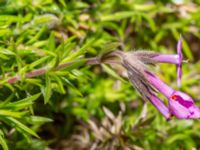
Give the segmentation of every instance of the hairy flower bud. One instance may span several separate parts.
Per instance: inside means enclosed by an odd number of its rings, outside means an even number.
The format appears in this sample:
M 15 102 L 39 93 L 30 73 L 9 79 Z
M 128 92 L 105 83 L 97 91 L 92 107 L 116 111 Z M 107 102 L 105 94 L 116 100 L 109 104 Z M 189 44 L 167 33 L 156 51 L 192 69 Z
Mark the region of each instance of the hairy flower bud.
M 123 66 L 127 69 L 128 77 L 131 82 L 136 89 L 141 95 L 144 100 L 149 100 L 150 96 L 151 98 L 151 93 L 155 92 L 154 91 L 154 89 L 150 83 L 147 79 L 145 73 L 146 67 L 144 63 L 142 62 L 136 57 L 130 53 L 125 53 L 123 59 Z
M 182 63 L 183 59 L 182 50 L 182 39 L 181 36 L 177 44 L 177 54 L 162 54 L 149 51 L 137 51 L 132 54 L 133 55 L 142 61 L 143 63 L 148 64 L 164 63 L 175 64 L 177 67 L 177 83 L 179 87 L 180 87 L 182 75 Z

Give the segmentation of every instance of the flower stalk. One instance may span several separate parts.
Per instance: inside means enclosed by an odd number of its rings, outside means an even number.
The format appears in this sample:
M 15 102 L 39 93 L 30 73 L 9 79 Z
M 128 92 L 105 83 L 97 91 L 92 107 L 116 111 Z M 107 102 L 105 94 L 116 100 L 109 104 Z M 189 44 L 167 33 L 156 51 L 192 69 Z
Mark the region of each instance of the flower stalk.
M 81 63 L 84 65 L 85 64 L 90 65 L 94 65 L 99 64 L 101 63 L 101 59 L 97 57 L 92 57 L 94 58 L 83 59 L 77 60 L 79 61 L 74 61 L 61 64 L 60 64 L 54 68 L 43 67 L 43 68 L 36 69 L 26 73 L 24 77 L 26 78 L 30 78 L 43 75 L 48 72 L 52 70 L 55 71 L 61 70 L 71 66 L 72 65 L 80 62 Z M 6 83 L 12 84 L 16 83 L 18 81 L 22 80 L 22 76 L 21 78 L 20 74 L 17 74 L 17 75 L 10 77 L 8 77 L 6 78 L 6 74 L 4 78 L 2 77 L 0 77 L 0 79 L 4 82 L 8 82 Z M 110 62 L 105 62 L 108 63 Z M 6 79 L 4 79 L 5 77 Z

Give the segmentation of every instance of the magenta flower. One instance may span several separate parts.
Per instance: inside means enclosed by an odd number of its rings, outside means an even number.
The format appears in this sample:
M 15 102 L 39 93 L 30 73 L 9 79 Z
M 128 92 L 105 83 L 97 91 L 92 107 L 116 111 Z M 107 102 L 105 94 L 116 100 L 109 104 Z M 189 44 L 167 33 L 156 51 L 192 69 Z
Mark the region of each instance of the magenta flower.
M 191 97 L 184 93 L 179 91 L 175 91 L 169 99 L 169 106 L 171 113 L 177 117 L 177 118 L 182 119 L 189 119 L 200 118 L 200 110 L 194 103 Z
M 172 88 L 167 85 L 157 77 L 151 73 L 147 71 L 146 72 L 147 78 L 149 81 L 157 90 L 168 98 L 168 102 L 169 104 L 168 109 L 170 110 L 166 111 L 165 109 L 165 113 L 169 112 L 168 111 L 179 119 L 191 119 L 200 118 L 200 110 L 195 104 L 191 97 L 186 94 L 182 92 L 173 90 Z M 156 105 L 156 107 L 159 111 L 160 107 L 160 106 Z
M 182 50 L 182 39 L 181 36 L 177 44 L 177 54 L 158 54 L 152 57 L 153 60 L 161 63 L 165 63 L 176 64 L 177 68 L 177 81 L 178 87 L 180 87 L 182 75 L 182 63 L 183 59 Z

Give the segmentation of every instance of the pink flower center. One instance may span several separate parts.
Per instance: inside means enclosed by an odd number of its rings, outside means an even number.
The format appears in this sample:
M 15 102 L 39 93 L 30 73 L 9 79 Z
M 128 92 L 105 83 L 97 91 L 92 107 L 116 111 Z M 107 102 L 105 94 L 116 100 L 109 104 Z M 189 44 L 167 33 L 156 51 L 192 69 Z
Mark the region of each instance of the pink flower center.
M 180 96 L 178 95 L 172 95 L 171 98 L 172 100 L 176 101 L 183 106 L 187 108 L 191 107 L 193 104 L 193 102 L 185 100 Z

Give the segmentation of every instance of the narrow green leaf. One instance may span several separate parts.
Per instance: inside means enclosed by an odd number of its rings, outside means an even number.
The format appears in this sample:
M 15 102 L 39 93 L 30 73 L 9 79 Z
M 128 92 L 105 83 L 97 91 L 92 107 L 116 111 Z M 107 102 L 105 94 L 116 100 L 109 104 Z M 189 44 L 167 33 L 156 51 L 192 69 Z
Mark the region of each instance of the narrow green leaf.
M 4 22 L 8 21 L 10 23 L 19 21 L 21 18 L 15 15 L 0 15 L 0 21 Z
M 77 37 L 73 36 L 64 41 L 56 48 L 55 52 L 59 57 L 59 59 L 60 61 L 69 55 L 70 52 L 74 49 L 76 44 L 74 44 L 76 43 L 72 41 Z
M 44 57 L 43 57 L 35 61 L 28 66 L 31 68 L 33 68 L 37 66 L 38 65 L 39 65 L 44 62 L 49 58 L 50 58 L 50 56 L 46 56 Z
M 39 87 L 43 86 L 42 85 L 41 82 L 42 84 L 41 79 L 31 78 L 27 78 L 26 81 L 28 83 L 35 85 Z
M 37 41 L 43 34 L 46 29 L 46 26 L 42 26 L 42 27 L 35 36 L 28 41 L 27 44 L 31 44 Z
M 0 102 L 0 108 L 1 108 L 7 104 L 7 103 L 11 101 L 14 96 L 14 93 L 12 93 L 12 94 L 5 99 L 5 100 Z
M 7 116 L 16 118 L 20 118 L 24 115 L 25 115 L 26 112 L 16 112 L 8 110 L 2 110 L 1 108 L 0 112 L 0 116 Z
M 156 26 L 153 19 L 148 15 L 147 15 L 143 13 L 141 13 L 142 17 L 147 21 L 151 29 L 151 30 L 156 31 Z
M 82 108 L 75 108 L 75 107 L 71 109 L 72 113 L 77 116 L 86 120 L 87 120 L 89 115 L 87 110 L 86 110 Z
M 154 11 L 152 10 L 157 9 L 156 5 L 152 4 L 134 4 L 134 9 L 136 9 L 138 11 Z
M 5 55 L 0 53 L 0 59 L 8 60 L 9 58 Z
M 6 104 L 3 108 L 12 108 L 16 110 L 19 110 L 27 107 L 33 104 L 33 101 L 37 100 L 41 94 L 39 93 L 37 94 L 36 94 L 32 96 L 26 98 L 18 101 Z
M 28 116 L 30 117 L 26 117 L 26 120 L 31 123 L 33 124 L 37 124 L 35 125 L 46 123 L 54 121 L 53 120 L 49 118 L 38 116 Z
M 63 77 L 62 78 L 69 87 L 70 89 L 74 91 L 77 95 L 82 96 L 83 96 L 81 92 L 79 92 L 81 91 L 77 89 L 67 78 Z
M 117 79 L 125 83 L 128 82 L 126 81 L 122 78 L 113 70 L 106 65 L 102 64 L 103 69 L 109 74 L 116 79 Z
M 65 91 L 64 86 L 61 80 L 58 76 L 55 75 L 54 77 L 54 81 L 55 79 L 57 81 L 58 89 L 58 90 L 61 94 L 65 94 Z
M 2 134 L 0 134 L 0 145 L 2 146 L 3 150 L 9 150 L 9 149 L 4 137 L 2 136 L 3 132 L 1 131 Z
M 64 1 L 66 0 L 59 0 L 59 1 L 62 5 L 62 6 L 66 8 L 67 6 L 66 2 Z
M 90 40 L 86 42 L 78 51 L 73 53 L 70 55 L 68 56 L 70 57 L 68 57 L 62 61 L 62 63 L 70 61 L 85 53 L 88 47 L 91 47 L 92 44 L 94 44 L 95 38 L 91 38 L 93 39 L 88 39 Z
M 6 119 L 12 123 L 14 123 L 16 127 L 17 127 L 21 129 L 27 133 L 32 135 L 38 138 L 40 137 L 34 132 L 34 131 L 23 124 L 17 120 L 11 117 L 6 117 Z
M 103 15 L 100 17 L 101 21 L 115 21 L 130 17 L 133 17 L 136 13 L 137 12 L 129 11 L 123 11 L 121 12 L 117 12 L 113 14 L 105 15 Z
M 47 25 L 52 26 L 50 25 L 55 24 L 59 23 L 59 19 L 54 15 L 50 14 L 43 14 L 45 15 L 41 15 L 34 18 L 32 26 L 33 25 L 46 25 L 49 26 Z
M 101 51 L 100 50 L 100 55 L 102 55 L 106 53 L 110 52 L 117 49 L 117 47 L 121 44 L 118 42 L 108 42 L 108 44 L 107 42 Z
M 52 91 L 51 84 L 51 80 L 49 76 L 49 75 L 46 74 L 46 82 L 45 87 L 42 87 L 42 91 L 44 98 L 44 100 L 45 104 L 49 102 L 51 95 Z
M 6 35 L 7 35 L 7 36 L 11 34 L 13 32 L 9 29 L 0 29 L 0 37 L 2 37 Z
M 48 47 L 49 52 L 50 51 L 54 51 L 55 49 L 55 41 L 54 32 L 51 32 L 50 36 L 48 40 L 48 46 L 47 44 Z
M 0 52 L 1 54 L 10 55 L 15 55 L 15 53 L 7 49 L 1 49 Z
M 79 60 L 75 62 L 74 62 L 71 64 L 63 68 L 63 70 L 64 68 L 66 72 L 66 70 L 70 71 L 74 69 L 76 69 L 81 66 L 85 64 L 87 61 L 86 59 L 81 59 L 83 60 Z

